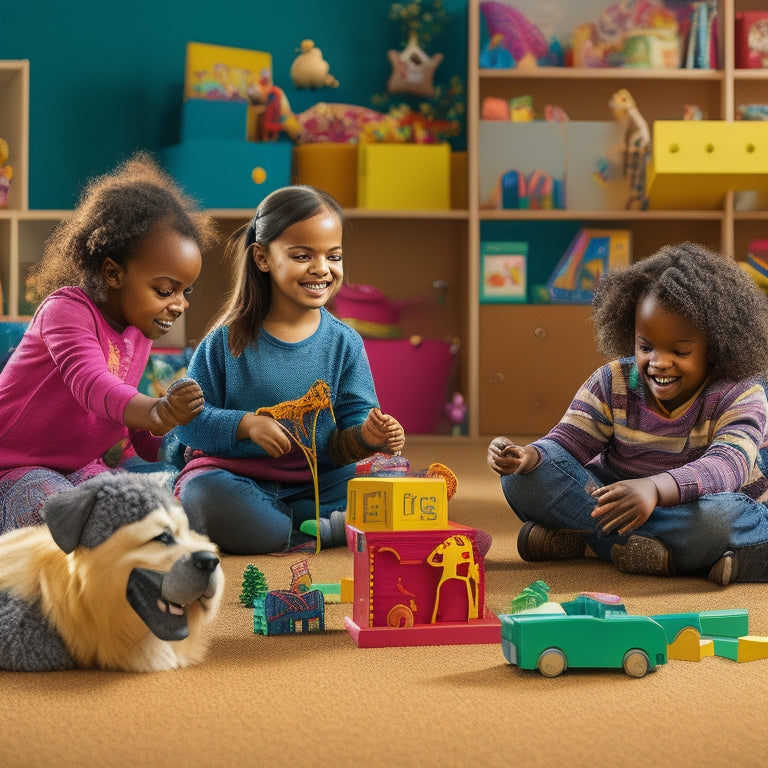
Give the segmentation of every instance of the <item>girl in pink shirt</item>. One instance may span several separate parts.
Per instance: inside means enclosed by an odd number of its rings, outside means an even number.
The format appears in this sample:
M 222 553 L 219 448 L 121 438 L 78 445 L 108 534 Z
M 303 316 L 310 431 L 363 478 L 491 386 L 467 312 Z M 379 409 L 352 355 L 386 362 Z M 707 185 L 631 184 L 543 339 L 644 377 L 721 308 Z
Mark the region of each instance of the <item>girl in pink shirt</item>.
M 191 378 L 176 382 L 161 399 L 141 394 L 137 388 L 148 360 L 152 342 L 166 334 L 188 306 L 187 298 L 201 269 L 201 250 L 210 243 L 214 226 L 150 159 L 141 152 L 111 173 L 90 181 L 73 216 L 60 224 L 47 241 L 41 261 L 31 269 L 27 288 L 39 305 L 22 340 L 0 374 L 0 532 L 43 522 L 39 511 L 47 497 L 118 466 L 135 449 L 144 460 L 156 461 L 161 435 L 195 417 L 203 408 L 203 392 Z

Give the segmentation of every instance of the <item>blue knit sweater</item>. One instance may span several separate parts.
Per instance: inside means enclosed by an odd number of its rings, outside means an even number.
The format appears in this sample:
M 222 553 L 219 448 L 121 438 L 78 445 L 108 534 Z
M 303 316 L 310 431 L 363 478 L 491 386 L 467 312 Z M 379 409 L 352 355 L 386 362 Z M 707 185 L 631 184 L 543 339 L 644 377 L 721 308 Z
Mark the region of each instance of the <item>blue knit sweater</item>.
M 264 479 L 285 479 L 287 470 L 295 480 L 309 478 L 306 459 L 297 447 L 285 456 L 273 460 L 260 446 L 247 439 L 239 441 L 236 436 L 238 424 L 246 413 L 302 397 L 318 379 L 330 385 L 332 407 L 336 423 L 328 410 L 321 411 L 317 424 L 318 468 L 333 466 L 325 453 L 331 431 L 360 424 L 378 403 L 370 368 L 362 339 L 358 333 L 322 308 L 318 330 L 307 339 L 296 343 L 283 342 L 261 329 L 257 346 L 248 345 L 239 357 L 233 357 L 228 346 L 228 328 L 216 328 L 201 341 L 189 364 L 188 375 L 199 383 L 205 396 L 205 408 L 190 424 L 177 427 L 176 433 L 181 442 L 212 457 L 255 459 L 246 474 Z

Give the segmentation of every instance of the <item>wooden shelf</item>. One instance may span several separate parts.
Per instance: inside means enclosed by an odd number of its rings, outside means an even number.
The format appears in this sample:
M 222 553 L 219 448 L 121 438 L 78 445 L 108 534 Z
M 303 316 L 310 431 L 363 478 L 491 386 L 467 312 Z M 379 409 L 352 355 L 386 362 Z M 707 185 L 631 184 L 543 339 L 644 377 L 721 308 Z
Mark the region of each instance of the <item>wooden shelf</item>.
M 469 408 L 470 438 L 490 433 L 544 434 L 564 411 L 577 388 L 598 363 L 589 323 L 589 307 L 554 305 L 483 305 L 479 304 L 480 244 L 485 228 L 503 229 L 506 239 L 516 240 L 516 233 L 536 227 L 543 231 L 548 223 L 598 222 L 632 231 L 634 257 L 641 258 L 666 243 L 688 239 L 703 242 L 736 258 L 745 258 L 749 240 L 767 236 L 768 210 L 738 210 L 740 197 L 730 191 L 715 210 L 497 210 L 480 207 L 481 104 L 486 96 L 507 99 L 530 94 L 539 113 L 547 103 L 562 107 L 571 120 L 612 120 L 607 101 L 614 90 L 624 86 L 631 90 L 649 124 L 658 119 L 682 119 L 684 104 L 699 104 L 706 119 L 733 120 L 739 103 L 764 102 L 768 93 L 768 70 L 735 70 L 733 17 L 736 11 L 768 7 L 766 0 L 720 0 L 719 9 L 722 69 L 675 69 L 671 70 L 549 67 L 488 69 L 478 67 L 482 24 L 479 0 L 469 0 L 467 101 L 469 201 L 469 261 L 467 286 L 469 387 L 466 396 Z

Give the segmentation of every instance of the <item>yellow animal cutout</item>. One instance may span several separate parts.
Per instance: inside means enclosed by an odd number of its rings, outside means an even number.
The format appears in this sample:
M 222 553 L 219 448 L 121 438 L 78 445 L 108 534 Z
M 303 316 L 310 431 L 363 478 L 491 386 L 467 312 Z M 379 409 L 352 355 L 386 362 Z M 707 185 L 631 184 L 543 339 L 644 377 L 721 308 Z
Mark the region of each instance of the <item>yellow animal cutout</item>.
M 301 398 L 266 407 L 261 407 L 255 411 L 256 415 L 268 415 L 279 421 L 290 421 L 293 430 L 288 430 L 290 436 L 303 452 L 310 468 L 314 487 L 317 529 L 316 540 L 316 553 L 320 551 L 320 508 L 317 461 L 316 428 L 320 411 L 328 408 L 335 423 L 330 394 L 330 387 L 324 380 L 317 380 Z M 305 416 L 313 413 L 311 435 L 307 428 Z

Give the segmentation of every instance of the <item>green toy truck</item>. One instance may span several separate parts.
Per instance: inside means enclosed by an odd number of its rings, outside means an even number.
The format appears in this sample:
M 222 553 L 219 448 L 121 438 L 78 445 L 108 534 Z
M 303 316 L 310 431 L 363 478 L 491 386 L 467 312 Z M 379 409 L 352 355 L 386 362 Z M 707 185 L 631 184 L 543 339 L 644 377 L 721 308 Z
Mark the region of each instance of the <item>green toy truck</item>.
M 639 677 L 667 662 L 667 634 L 662 623 L 648 616 L 628 614 L 622 603 L 606 603 L 580 594 L 575 600 L 560 603 L 564 613 L 526 613 L 501 615 L 502 650 L 509 663 L 523 669 L 537 669 L 546 677 L 557 677 L 569 667 L 600 668 L 622 668 L 628 676 Z

